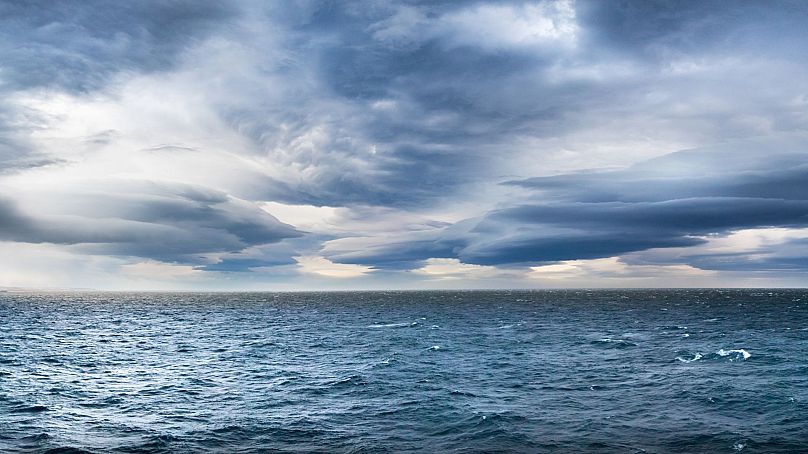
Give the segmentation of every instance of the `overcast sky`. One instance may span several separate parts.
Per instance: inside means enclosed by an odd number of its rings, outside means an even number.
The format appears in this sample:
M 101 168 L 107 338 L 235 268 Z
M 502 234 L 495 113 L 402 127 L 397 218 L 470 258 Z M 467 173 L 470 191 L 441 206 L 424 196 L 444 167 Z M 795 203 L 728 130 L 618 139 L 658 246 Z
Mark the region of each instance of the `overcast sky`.
M 0 1 L 0 286 L 85 287 L 101 289 L 268 290 L 407 288 L 805 286 L 808 282 L 808 5 L 803 1 L 573 1 L 541 2 L 235 1 Z

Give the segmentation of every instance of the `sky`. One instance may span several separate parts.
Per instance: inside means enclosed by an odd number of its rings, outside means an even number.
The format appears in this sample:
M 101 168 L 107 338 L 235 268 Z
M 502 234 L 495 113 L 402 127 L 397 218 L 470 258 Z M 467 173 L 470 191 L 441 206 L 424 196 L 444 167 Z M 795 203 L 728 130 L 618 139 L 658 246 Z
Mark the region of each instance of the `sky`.
M 808 285 L 808 3 L 801 1 L 350 1 L 26 1 L 0 0 L 0 286 L 121 290 L 278 290 L 621 287 L 764 287 Z

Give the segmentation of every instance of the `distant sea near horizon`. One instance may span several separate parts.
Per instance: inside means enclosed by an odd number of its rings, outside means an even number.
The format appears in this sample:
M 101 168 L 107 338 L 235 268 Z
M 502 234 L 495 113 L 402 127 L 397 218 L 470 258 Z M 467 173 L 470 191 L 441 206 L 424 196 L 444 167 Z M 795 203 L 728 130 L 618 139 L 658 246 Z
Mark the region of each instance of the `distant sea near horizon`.
M 0 453 L 132 453 L 395 452 L 782 453 L 808 452 L 808 290 L 694 290 L 431 291 L 409 292 L 202 293 L 0 293 Z

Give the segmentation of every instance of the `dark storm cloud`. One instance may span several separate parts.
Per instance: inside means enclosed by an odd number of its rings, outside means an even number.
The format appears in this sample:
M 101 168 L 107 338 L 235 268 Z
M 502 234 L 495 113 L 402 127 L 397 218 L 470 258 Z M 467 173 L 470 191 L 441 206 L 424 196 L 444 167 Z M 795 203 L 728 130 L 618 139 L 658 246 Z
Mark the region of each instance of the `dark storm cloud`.
M 235 105 L 218 104 L 219 113 L 238 131 L 254 140 L 263 150 L 292 149 L 284 160 L 307 171 L 307 178 L 290 181 L 267 181 L 251 195 L 285 202 L 335 206 L 357 204 L 414 207 L 461 195 L 467 184 L 492 178 L 492 171 L 512 153 L 510 141 L 516 137 L 554 137 L 598 122 L 589 112 L 615 110 L 624 115 L 646 115 L 635 98 L 652 90 L 689 100 L 687 77 L 671 80 L 660 74 L 676 57 L 706 55 L 727 49 L 727 43 L 741 45 L 739 52 L 752 52 L 755 40 L 740 40 L 754 23 L 751 13 L 760 10 L 769 20 L 764 28 L 750 30 L 769 38 L 776 23 L 794 39 L 805 39 L 793 18 L 800 5 L 788 3 L 791 14 L 742 2 L 730 9 L 715 3 L 681 3 L 674 6 L 652 2 L 576 2 L 576 18 L 562 18 L 552 2 L 325 2 L 241 4 L 241 12 L 215 3 L 161 2 L 128 4 L 106 3 L 7 3 L 7 15 L 4 82 L 9 90 L 45 85 L 78 92 L 101 88 L 119 71 L 147 72 L 170 69 L 183 57 L 182 51 L 212 34 L 256 47 L 255 78 L 235 79 L 227 88 L 235 93 L 250 93 Z M 485 40 L 474 30 L 485 26 L 490 15 L 506 10 L 530 23 L 545 18 L 578 22 L 575 47 L 566 42 L 570 36 L 550 37 L 535 43 L 537 32 L 501 42 L 511 29 L 488 30 Z M 635 65 L 634 74 L 618 79 L 554 77 L 561 70 L 602 66 L 615 54 Z M 312 151 L 295 148 L 300 137 L 316 129 L 323 136 Z M 279 100 L 274 85 L 264 89 L 266 77 L 280 78 L 287 87 Z M 243 25 L 248 18 L 263 24 L 256 33 Z M 530 16 L 530 7 L 544 7 L 538 15 Z M 727 121 L 713 117 L 709 124 Z
M 85 1 L 5 1 L 0 4 L 0 52 L 3 56 L 2 69 L 2 89 L 7 90 L 40 87 L 55 88 L 80 92 L 102 88 L 115 73 L 130 70 L 138 72 L 164 70 L 172 67 L 183 50 L 234 15 L 233 9 L 220 2 L 202 2 L 153 0 L 132 2 Z
M 708 148 L 677 152 L 636 164 L 625 170 L 605 172 L 592 172 L 533 178 L 505 183 L 538 191 L 546 200 L 568 200 L 582 202 L 654 202 L 678 199 L 720 197 L 796 200 L 808 200 L 808 143 L 799 136 L 790 138 L 786 137 L 779 139 L 757 139 Z
M 736 57 L 751 52 L 764 52 L 768 55 L 785 54 L 805 59 L 804 53 L 794 39 L 804 40 L 808 33 L 801 25 L 808 11 L 808 5 L 799 0 L 779 0 L 775 2 L 763 2 L 748 0 L 728 2 L 720 0 L 698 1 L 668 1 L 662 0 L 605 2 L 592 0 L 578 3 L 577 13 L 582 25 L 586 30 L 589 40 L 613 51 L 653 60 L 671 58 L 670 52 L 691 55 L 707 54 L 730 48 Z
M 808 86 L 805 81 L 808 7 L 804 2 L 562 2 L 332 2 L 242 2 L 235 4 L 176 1 L 114 2 L 6 2 L 0 3 L 0 94 L 10 101 L 0 103 L 0 174 L 64 162 L 35 148 L 29 134 L 48 127 L 46 115 L 21 108 L 12 98 L 39 92 L 87 97 L 133 75 L 177 72 L 165 85 L 235 136 L 218 143 L 177 143 L 171 130 L 138 149 L 152 155 L 193 150 L 202 163 L 210 147 L 247 158 L 253 175 L 232 193 L 179 185 L 154 187 L 140 183 L 123 192 L 110 181 L 81 192 L 59 191 L 59 206 L 4 202 L 0 231 L 6 240 L 77 245 L 82 251 L 197 263 L 199 254 L 227 254 L 212 270 L 233 271 L 290 263 L 292 255 L 313 245 L 280 246 L 272 253 L 239 256 L 238 251 L 300 235 L 242 199 L 341 207 L 382 207 L 411 212 L 476 202 L 482 191 L 505 179 L 517 195 L 484 214 L 449 226 L 374 240 L 374 232 L 351 232 L 366 243 L 339 242 L 341 233 L 305 241 L 335 240 L 322 253 L 333 261 L 393 269 L 413 268 L 429 258 L 456 258 L 472 264 L 511 265 L 606 257 L 650 249 L 699 245 L 703 237 L 751 227 L 805 227 L 808 171 L 804 141 L 777 138 L 805 130 Z M 622 139 L 672 150 L 681 143 L 726 143 L 735 139 L 738 145 L 676 153 L 619 171 L 547 175 L 548 155 L 570 153 L 577 159 L 566 168 L 589 167 L 589 152 L 601 158 L 593 167 L 659 155 L 660 149 L 639 150 L 623 160 Z M 83 143 L 105 150 L 127 141 L 122 127 L 89 133 Z
M 246 273 L 254 271 L 259 268 L 277 267 L 287 265 L 294 265 L 298 262 L 293 257 L 312 254 L 316 250 L 324 238 L 310 234 L 296 237 L 286 238 L 282 241 L 253 248 L 247 251 L 239 251 L 222 255 L 216 263 L 199 266 L 198 269 L 209 271 Z
M 708 270 L 756 272 L 766 271 L 787 272 L 797 272 L 804 273 L 808 268 L 808 238 L 787 240 L 775 246 L 770 246 L 759 250 L 742 253 L 694 254 L 686 255 L 683 259 L 695 267 Z
M 609 257 L 647 249 L 698 245 L 705 241 L 694 237 L 746 228 L 778 226 L 799 227 L 808 225 L 808 201 L 792 201 L 765 199 L 716 198 L 705 197 L 649 203 L 579 203 L 536 205 L 526 205 L 489 213 L 481 224 L 494 223 L 501 228 L 486 226 L 487 230 L 497 231 L 497 238 L 464 248 L 460 255 L 467 263 L 494 264 L 525 262 L 542 262 Z M 570 229 L 568 233 L 555 233 L 552 228 Z
M 202 254 L 237 252 L 251 246 L 261 245 L 299 236 L 299 232 L 250 203 L 232 198 L 223 193 L 195 187 L 141 182 L 116 185 L 116 193 L 99 190 L 102 186 L 85 188 L 69 193 L 64 203 L 49 209 L 47 215 L 31 215 L 8 200 L 0 202 L 0 236 L 3 240 L 33 243 L 49 243 L 75 245 L 79 250 L 99 254 L 143 257 L 175 262 L 199 262 Z
M 80 93 L 85 93 L 105 88 L 114 76 L 122 72 L 141 73 L 168 70 L 174 67 L 183 51 L 235 16 L 236 12 L 222 3 L 154 0 L 127 2 L 57 0 L 53 1 L 0 1 L 0 98 L 24 90 L 43 89 Z M 13 108 L 0 102 L 0 168 L 4 172 L 16 171 L 52 162 L 51 158 L 40 156 L 32 147 L 26 137 L 29 132 L 43 127 L 45 121 L 37 113 Z
M 779 227 L 808 228 L 808 141 L 793 139 L 777 141 L 760 141 L 675 153 L 618 171 L 581 173 L 531 179 L 507 183 L 530 189 L 529 201 L 492 211 L 477 220 L 470 220 L 420 239 L 384 245 L 351 254 L 334 254 L 334 258 L 357 263 L 375 265 L 388 262 L 392 256 L 411 261 L 410 268 L 429 257 L 455 257 L 466 263 L 488 265 L 528 264 L 610 257 L 648 249 L 695 246 L 706 242 L 705 237 L 750 228 Z M 693 264 L 711 264 L 709 257 L 693 258 Z M 790 258 L 782 262 L 796 266 L 801 261 Z
M 581 87 L 548 87 L 534 74 L 557 60 L 561 54 L 551 46 L 533 49 L 486 49 L 472 43 L 455 43 L 455 37 L 441 22 L 475 3 L 402 3 L 360 2 L 352 3 L 314 2 L 305 5 L 273 5 L 268 17 L 284 29 L 285 50 L 289 57 L 278 71 L 285 75 L 304 71 L 299 62 L 312 62 L 308 76 L 313 86 L 301 87 L 301 96 L 287 99 L 280 105 L 241 105 L 224 114 L 237 129 L 267 149 L 288 148 L 293 140 L 316 126 L 327 132 L 315 157 L 300 151 L 293 158 L 297 165 L 317 168 L 313 178 L 288 187 L 268 186 L 268 194 L 285 202 L 335 205 L 346 204 L 370 204 L 390 206 L 414 206 L 453 194 L 461 186 L 485 176 L 493 156 L 490 147 L 498 147 L 506 135 L 530 129 L 531 133 L 551 130 L 550 122 L 576 106 L 569 98 L 584 98 Z M 413 23 L 395 24 L 403 10 L 422 18 Z M 391 27 L 401 36 L 389 36 Z M 355 161 L 361 162 L 364 168 L 355 168 Z M 333 110 L 336 101 L 343 110 Z M 371 146 L 379 152 L 370 155 Z
M 541 38 L 541 29 L 510 39 L 511 29 L 485 29 L 503 10 L 534 23 L 544 17 L 564 22 L 555 8 L 562 3 L 510 2 L 398 2 L 319 2 L 273 5 L 266 16 L 282 28 L 288 60 L 280 71 L 295 74 L 305 60 L 317 95 L 304 89 L 300 99 L 290 98 L 279 106 L 242 106 L 230 116 L 231 122 L 265 148 L 289 146 L 276 126 L 282 123 L 290 130 L 304 132 L 320 122 L 330 129 L 316 156 L 298 152 L 292 160 L 305 167 L 318 166 L 311 179 L 289 184 L 267 185 L 266 194 L 284 202 L 333 205 L 364 204 L 410 207 L 462 196 L 467 184 L 492 179 L 492 171 L 513 155 L 514 138 L 554 138 L 621 118 L 636 119 L 639 129 L 649 120 L 654 126 L 675 124 L 697 136 L 708 135 L 714 140 L 749 136 L 749 118 L 760 114 L 779 131 L 804 128 L 801 114 L 792 106 L 795 91 L 781 85 L 792 77 L 777 65 L 794 65 L 806 59 L 792 50 L 804 48 L 808 36 L 799 19 L 808 13 L 805 3 L 783 2 L 780 8 L 753 2 L 575 2 L 575 34 Z M 733 58 L 747 60 L 741 68 L 750 74 L 734 74 Z M 336 101 L 346 110 L 334 111 L 324 100 Z M 533 18 L 529 8 L 550 5 Z M 379 153 L 367 154 L 372 145 Z

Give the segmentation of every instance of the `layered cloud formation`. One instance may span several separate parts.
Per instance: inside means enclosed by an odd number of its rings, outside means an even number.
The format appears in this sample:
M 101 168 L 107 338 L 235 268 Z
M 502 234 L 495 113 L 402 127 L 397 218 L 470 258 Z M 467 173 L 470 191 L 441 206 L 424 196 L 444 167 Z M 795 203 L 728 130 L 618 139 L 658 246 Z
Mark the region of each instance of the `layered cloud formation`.
M 629 2 L 565 1 L 513 2 L 242 2 L 207 4 L 180 1 L 112 2 L 11 2 L 0 3 L 0 253 L 0 286 L 127 288 L 238 289 L 601 286 L 806 285 L 808 241 L 808 83 L 801 75 L 808 67 L 808 7 L 801 2 Z

